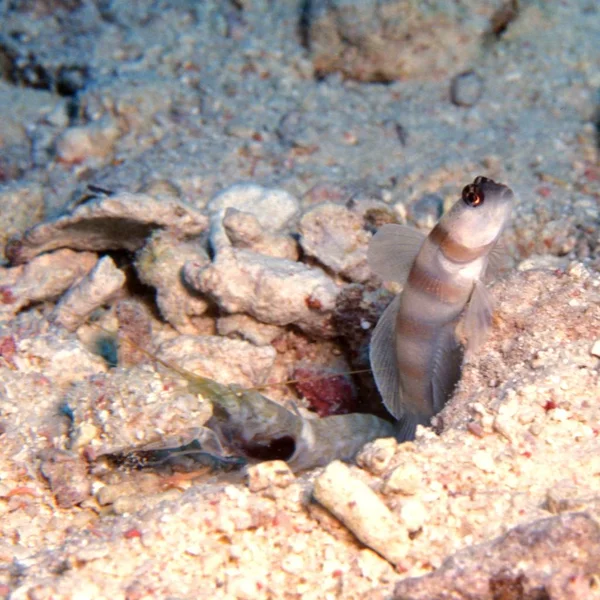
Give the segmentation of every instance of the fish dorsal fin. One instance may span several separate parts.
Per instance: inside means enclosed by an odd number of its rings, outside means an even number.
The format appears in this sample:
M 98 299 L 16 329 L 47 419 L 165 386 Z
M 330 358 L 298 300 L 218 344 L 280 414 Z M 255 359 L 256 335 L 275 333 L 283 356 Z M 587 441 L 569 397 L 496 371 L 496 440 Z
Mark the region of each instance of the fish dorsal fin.
M 463 333 L 466 340 L 466 347 L 469 354 L 474 352 L 481 347 L 487 336 L 491 327 L 493 312 L 493 301 L 488 291 L 485 286 L 481 281 L 477 280 L 474 285 L 473 291 L 464 313 L 463 320 Z
M 396 318 L 400 303 L 400 296 L 397 296 L 386 309 L 379 320 L 372 335 L 369 352 L 370 363 L 378 390 L 388 411 L 398 420 L 404 411 L 402 404 L 402 398 L 396 353 Z
M 431 383 L 432 387 L 433 413 L 436 414 L 442 409 L 460 378 L 464 354 L 463 348 L 457 340 L 454 327 L 450 324 L 442 329 L 436 340 L 436 345 L 433 356 L 432 367 L 432 376 Z
M 372 271 L 384 280 L 404 283 L 426 236 L 418 230 L 407 226 L 396 224 L 386 224 L 379 229 L 370 242 L 368 250 L 368 262 Z

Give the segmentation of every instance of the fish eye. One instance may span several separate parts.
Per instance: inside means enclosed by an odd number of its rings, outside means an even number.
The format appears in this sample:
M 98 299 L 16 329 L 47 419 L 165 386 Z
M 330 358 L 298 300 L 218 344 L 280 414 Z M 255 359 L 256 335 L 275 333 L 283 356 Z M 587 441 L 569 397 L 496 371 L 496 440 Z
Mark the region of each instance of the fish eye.
M 484 194 L 480 187 L 479 187 L 472 184 L 465 187 L 462 192 L 462 199 L 468 206 L 473 207 L 477 207 L 484 203 Z

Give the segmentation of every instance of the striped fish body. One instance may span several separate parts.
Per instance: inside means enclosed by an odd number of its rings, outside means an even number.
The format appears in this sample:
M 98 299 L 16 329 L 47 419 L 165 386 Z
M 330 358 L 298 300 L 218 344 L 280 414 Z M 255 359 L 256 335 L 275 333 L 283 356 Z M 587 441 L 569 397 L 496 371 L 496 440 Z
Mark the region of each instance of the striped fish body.
M 402 293 L 388 307 L 375 328 L 370 347 L 370 357 L 376 383 L 387 409 L 401 421 L 402 437 L 412 439 L 417 424 L 428 424 L 432 416 L 441 410 L 459 379 L 465 350 L 458 340 L 455 329 L 461 320 L 468 351 L 474 351 L 482 342 L 491 324 L 492 306 L 482 281 L 490 256 L 508 219 L 512 202 L 512 192 L 505 186 L 480 177 L 464 189 L 462 197 L 440 221 L 426 238 L 414 230 L 398 225 L 385 225 L 373 238 L 369 251 L 369 260 L 372 270 L 384 278 L 405 283 Z

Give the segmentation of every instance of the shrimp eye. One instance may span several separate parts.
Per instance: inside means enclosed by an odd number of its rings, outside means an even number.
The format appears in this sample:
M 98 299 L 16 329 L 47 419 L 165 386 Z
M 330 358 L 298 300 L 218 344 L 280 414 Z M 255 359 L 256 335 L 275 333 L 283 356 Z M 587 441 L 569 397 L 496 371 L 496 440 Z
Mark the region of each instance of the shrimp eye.
M 462 192 L 462 198 L 465 203 L 466 204 L 471 207 L 477 207 L 484 203 L 484 194 L 480 187 L 471 184 L 465 187 Z

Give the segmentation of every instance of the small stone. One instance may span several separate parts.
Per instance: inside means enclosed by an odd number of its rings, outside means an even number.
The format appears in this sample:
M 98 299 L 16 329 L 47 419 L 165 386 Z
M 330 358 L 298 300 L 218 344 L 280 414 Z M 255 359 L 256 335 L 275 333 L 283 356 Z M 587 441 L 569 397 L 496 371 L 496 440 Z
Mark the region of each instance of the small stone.
M 474 453 L 472 459 L 474 465 L 481 470 L 488 473 L 492 473 L 496 470 L 496 466 L 494 462 L 493 457 L 486 451 L 481 450 Z
M 256 216 L 252 214 L 229 207 L 226 211 L 223 224 L 228 237 L 234 247 L 248 249 L 260 254 L 292 260 L 298 260 L 298 247 L 292 236 L 272 234 L 264 230 Z
M 2 292 L 3 300 L 0 304 L 0 314 L 4 313 L 15 314 L 21 309 L 32 303 L 55 299 L 59 297 L 74 284 L 91 271 L 97 263 L 97 254 L 89 252 L 77 252 L 67 249 L 62 249 L 55 252 L 44 254 L 35 258 L 26 265 L 7 269 L 0 268 L 0 288 Z
M 288 465 L 284 462 L 279 460 L 274 460 L 261 463 L 248 467 L 248 486 L 251 492 L 257 492 L 273 487 L 285 488 L 295 481 L 295 477 Z
M 208 310 L 208 301 L 184 284 L 181 273 L 186 262 L 190 261 L 200 268 L 211 263 L 207 254 L 197 241 L 180 240 L 174 232 L 157 231 L 151 236 L 146 244 L 136 255 L 135 268 L 142 282 L 156 288 L 156 301 L 162 316 L 178 331 L 183 334 L 200 334 L 198 318 Z
M 393 438 L 378 439 L 365 446 L 363 450 L 357 457 L 357 463 L 358 465 L 374 474 L 379 475 L 384 474 L 398 447 L 397 441 Z
M 409 532 L 415 532 L 422 528 L 427 519 L 427 510 L 421 501 L 414 499 L 408 499 L 401 504 L 400 515 L 401 522 L 405 525 Z
M 423 477 L 420 469 L 416 466 L 409 463 L 398 467 L 394 469 L 386 481 L 383 489 L 384 493 L 399 493 L 407 495 L 411 495 L 416 494 L 423 485 Z
M 296 198 L 284 190 L 267 188 L 254 184 L 236 184 L 224 190 L 215 196 L 209 203 L 207 207 L 210 215 L 210 241 L 213 248 L 217 253 L 224 248 L 232 246 L 232 242 L 229 237 L 224 222 L 228 209 L 232 208 L 255 217 L 260 230 L 264 233 L 281 234 L 289 227 L 299 210 L 299 203 Z M 254 226 L 255 234 L 257 231 L 256 225 Z M 250 235 L 248 230 L 245 235 Z
M 275 349 L 270 346 L 256 346 L 246 341 L 212 336 L 182 335 L 174 339 L 166 342 L 161 345 L 158 352 L 161 358 L 190 372 L 214 379 L 218 379 L 221 384 L 235 384 L 245 387 L 252 387 L 264 383 L 273 365 L 276 355 Z
M 220 336 L 233 337 L 238 336 L 258 346 L 266 346 L 271 344 L 274 340 L 285 332 L 284 328 L 263 323 L 245 314 L 235 314 L 222 316 L 217 321 L 217 331 Z
M 407 532 L 376 493 L 364 483 L 355 477 L 347 466 L 338 461 L 333 461 L 315 481 L 314 495 L 317 500 L 341 521 L 364 544 L 381 555 L 393 564 L 397 564 L 405 557 L 409 547 Z
M 78 456 L 65 451 L 52 449 L 43 454 L 40 469 L 42 474 L 48 481 L 59 508 L 70 508 L 81 503 L 91 495 L 91 482 L 87 472 L 87 464 Z
M 362 282 L 366 281 L 371 275 L 367 262 L 367 249 L 371 234 L 363 228 L 363 219 L 346 207 L 331 203 L 325 203 L 308 210 L 301 219 L 299 229 L 301 236 L 300 243 L 305 253 L 316 258 L 323 264 L 334 272 L 353 281 Z
M 451 82 L 450 93 L 451 100 L 455 105 L 463 107 L 472 107 L 479 101 L 483 93 L 483 80 L 473 69 L 459 74 L 454 77 Z
M 75 331 L 95 309 L 107 303 L 125 284 L 125 274 L 117 268 L 111 256 L 106 256 L 101 259 L 90 273 L 68 291 L 55 308 L 52 317 L 53 321 L 63 326 L 70 331 Z
M 112 153 L 114 145 L 120 134 L 119 130 L 115 122 L 104 119 L 99 122 L 87 125 L 68 128 L 58 139 L 56 143 L 56 154 L 61 162 L 72 164 L 79 164 L 90 158 L 105 159 Z
M 591 348 L 590 353 L 594 356 L 600 358 L 600 339 L 595 341 Z

